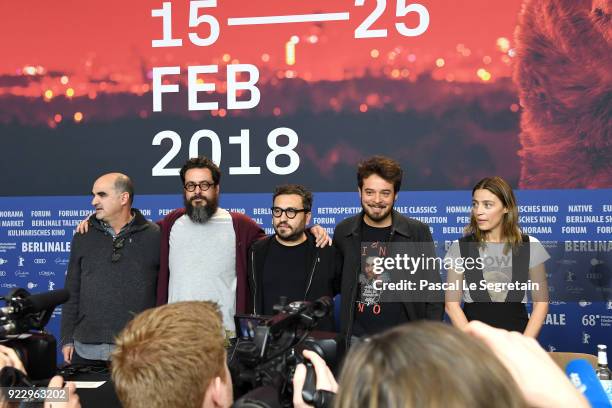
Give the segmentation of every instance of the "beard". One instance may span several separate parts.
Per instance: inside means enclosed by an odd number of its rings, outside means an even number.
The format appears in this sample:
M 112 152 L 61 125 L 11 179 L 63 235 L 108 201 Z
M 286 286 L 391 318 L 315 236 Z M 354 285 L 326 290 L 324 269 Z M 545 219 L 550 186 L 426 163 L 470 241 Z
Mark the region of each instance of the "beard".
M 186 213 L 193 222 L 201 224 L 206 223 L 218 209 L 218 196 L 214 195 L 210 200 L 200 195 L 196 195 L 188 199 L 184 195 L 184 205 L 186 209 Z M 198 205 L 194 206 L 192 202 L 197 199 L 204 200 L 205 205 Z
M 363 210 L 370 219 L 376 222 L 378 222 L 383 220 L 390 215 L 393 209 L 393 205 L 390 205 L 386 210 L 379 213 L 374 213 L 369 205 L 364 204 L 362 200 L 361 205 Z
M 294 229 L 290 226 L 288 224 L 284 224 L 286 229 L 284 233 L 279 230 L 280 223 L 277 225 L 273 225 L 276 234 L 281 238 L 286 241 L 296 241 L 300 239 L 305 230 L 305 226 L 301 226 Z

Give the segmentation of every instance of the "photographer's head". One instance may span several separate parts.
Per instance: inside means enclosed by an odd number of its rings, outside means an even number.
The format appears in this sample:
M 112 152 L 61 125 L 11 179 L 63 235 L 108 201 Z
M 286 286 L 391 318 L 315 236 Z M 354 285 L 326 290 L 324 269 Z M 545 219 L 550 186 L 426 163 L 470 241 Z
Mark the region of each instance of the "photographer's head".
M 232 402 L 232 383 L 227 365 L 222 322 L 218 307 L 213 302 L 191 301 L 169 304 L 145 311 L 134 318 L 119 335 L 116 341 L 116 348 L 112 356 L 112 376 L 120 401 L 125 408 L 142 408 L 181 407 L 189 408 L 210 407 L 229 407 Z
M 483 407 L 490 407 L 494 400 L 497 407 L 526 407 L 520 391 L 507 369 L 482 342 L 448 325 L 430 322 L 417 322 L 407 325 L 399 326 L 355 347 L 346 358 L 340 381 L 339 391 L 336 401 L 337 408 L 369 407 Z

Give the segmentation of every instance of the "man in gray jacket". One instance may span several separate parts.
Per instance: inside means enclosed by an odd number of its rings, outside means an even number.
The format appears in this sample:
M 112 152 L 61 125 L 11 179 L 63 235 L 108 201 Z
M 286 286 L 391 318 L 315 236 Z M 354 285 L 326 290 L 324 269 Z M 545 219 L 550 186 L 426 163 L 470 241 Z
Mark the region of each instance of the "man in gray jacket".
M 72 249 L 64 288 L 70 292 L 70 299 L 62 308 L 61 337 L 62 350 L 65 361 L 74 364 L 87 364 L 93 361 L 108 361 L 114 345 L 114 338 L 134 315 L 155 305 L 156 284 L 159 265 L 160 231 L 157 225 L 146 220 L 139 210 L 131 208 L 133 200 L 133 184 L 129 177 L 119 173 L 108 173 L 97 179 L 92 190 L 92 204 L 96 212 L 89 219 L 89 232 L 85 234 L 76 234 L 72 241 Z

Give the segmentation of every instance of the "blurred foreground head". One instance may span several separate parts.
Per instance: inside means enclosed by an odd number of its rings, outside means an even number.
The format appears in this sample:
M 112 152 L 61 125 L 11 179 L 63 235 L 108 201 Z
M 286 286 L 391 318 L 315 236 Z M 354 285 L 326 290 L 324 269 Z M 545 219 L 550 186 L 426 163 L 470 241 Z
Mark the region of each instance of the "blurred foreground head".
M 232 384 L 226 362 L 222 321 L 217 305 L 211 302 L 191 301 L 169 304 L 147 310 L 135 317 L 120 334 L 116 340 L 116 348 L 112 356 L 112 376 L 119 399 L 125 408 L 141 408 L 182 407 L 186 408 L 207 407 L 228 407 L 232 402 Z
M 504 408 L 522 408 L 527 406 L 518 387 L 508 371 L 485 344 L 449 325 L 432 322 L 418 322 L 400 326 L 376 336 L 352 349 L 345 361 L 340 380 L 336 408 L 372 407 L 405 408 L 415 407 L 448 408 L 456 407 L 487 408 L 492 406 Z

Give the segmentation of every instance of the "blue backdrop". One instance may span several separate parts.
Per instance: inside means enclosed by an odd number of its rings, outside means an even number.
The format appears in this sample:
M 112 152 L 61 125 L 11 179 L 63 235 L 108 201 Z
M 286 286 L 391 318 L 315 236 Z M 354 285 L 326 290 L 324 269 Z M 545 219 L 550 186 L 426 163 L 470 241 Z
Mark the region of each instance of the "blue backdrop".
M 42 197 L 0 197 L 0 294 L 4 294 L 16 287 L 22 287 L 34 293 L 63 288 L 74 227 L 91 212 L 90 198 L 85 196 L 46 196 Z M 543 241 L 610 241 L 612 224 L 612 190 L 541 190 L 517 191 L 523 230 Z M 588 297 L 581 301 L 566 301 L 553 296 L 547 318 L 539 340 L 544 347 L 551 351 L 574 351 L 594 354 L 598 343 L 610 344 L 612 329 L 612 301 L 598 301 Z M 457 239 L 468 220 L 471 200 L 470 191 L 401 191 L 396 206 L 400 212 L 428 223 L 440 250 L 444 249 L 443 243 Z M 325 227 L 331 235 L 335 224 L 343 219 L 360 211 L 358 194 L 352 193 L 315 193 L 313 216 L 313 222 Z M 271 205 L 271 194 L 221 194 L 221 206 L 230 210 L 242 212 L 254 218 L 268 233 L 272 232 L 268 209 Z M 151 220 L 158 220 L 173 209 L 182 206 L 181 195 L 142 195 L 136 197 L 135 204 Z M 547 267 L 550 281 L 559 280 L 572 283 L 592 272 L 588 266 L 579 264 L 579 268 L 573 270 L 570 277 L 560 266 Z M 57 338 L 62 307 L 56 309 L 48 328 Z M 602 257 L 607 275 L 603 277 L 609 295 L 610 285 L 609 266 L 610 252 Z

